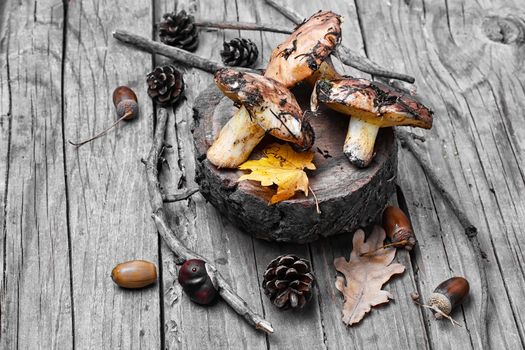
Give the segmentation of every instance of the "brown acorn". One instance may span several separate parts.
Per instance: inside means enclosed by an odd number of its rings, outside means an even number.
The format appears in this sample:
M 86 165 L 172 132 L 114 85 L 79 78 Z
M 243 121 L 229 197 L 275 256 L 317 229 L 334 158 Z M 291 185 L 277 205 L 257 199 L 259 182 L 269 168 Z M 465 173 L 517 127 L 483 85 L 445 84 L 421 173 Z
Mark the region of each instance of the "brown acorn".
M 143 260 L 132 260 L 116 265 L 113 269 L 111 275 L 114 282 L 120 287 L 132 289 L 142 288 L 152 284 L 157 280 L 157 273 L 155 264 L 151 262 Z
M 115 126 L 120 122 L 124 120 L 129 121 L 137 117 L 139 112 L 137 101 L 137 97 L 133 90 L 126 86 L 119 86 L 114 90 L 112 98 L 115 107 L 117 116 L 117 121 L 107 128 L 101 132 L 90 138 L 81 142 L 75 142 L 69 141 L 69 143 L 73 145 L 78 147 L 89 142 L 94 140 L 102 136 Z
M 133 90 L 126 86 L 119 86 L 114 90 L 112 98 L 115 107 L 117 112 L 117 117 L 127 121 L 134 119 L 138 115 L 138 111 L 137 96 Z
M 361 254 L 361 256 L 367 256 L 381 249 L 392 247 L 403 247 L 410 252 L 417 241 L 413 232 L 410 221 L 403 211 L 399 207 L 388 206 L 383 213 L 383 227 L 390 242 L 376 249 Z
M 450 314 L 453 309 L 463 301 L 468 294 L 470 289 L 468 281 L 462 277 L 453 277 L 439 284 L 431 295 L 427 303 L 430 308 L 439 310 L 443 313 L 437 312 L 435 313 L 435 317 L 439 319 Z
M 397 207 L 389 206 L 384 210 L 383 217 L 383 226 L 386 232 L 387 237 L 389 238 L 391 242 L 388 246 L 401 246 L 410 251 L 416 243 L 416 238 L 413 232 L 410 221 L 403 211 Z

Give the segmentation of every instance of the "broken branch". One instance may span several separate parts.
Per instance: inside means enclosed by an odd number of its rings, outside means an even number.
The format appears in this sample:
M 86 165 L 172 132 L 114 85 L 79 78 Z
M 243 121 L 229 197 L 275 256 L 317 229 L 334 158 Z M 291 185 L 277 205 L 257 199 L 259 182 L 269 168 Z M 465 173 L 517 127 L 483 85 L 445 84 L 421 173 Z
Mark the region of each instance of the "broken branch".
M 176 257 L 176 264 L 182 264 L 185 260 L 192 259 L 200 259 L 205 261 L 209 269 L 210 278 L 215 279 L 217 283 L 218 292 L 222 298 L 235 312 L 244 317 L 247 322 L 256 328 L 268 333 L 273 333 L 273 329 L 270 323 L 261 316 L 250 309 L 248 305 L 233 289 L 217 270 L 214 265 L 204 258 L 184 245 L 167 223 L 166 215 L 163 206 L 163 198 L 161 194 L 157 167 L 164 143 L 164 138 L 167 122 L 168 114 L 165 109 L 160 109 L 158 115 L 157 123 L 152 146 L 148 156 L 143 162 L 146 166 L 146 173 L 147 185 L 152 211 L 152 216 L 159 234 L 170 249 L 172 250 Z
M 287 34 L 291 34 L 292 30 L 283 26 L 258 24 L 256 23 L 234 22 L 224 22 L 202 21 L 198 21 L 193 24 L 199 27 L 211 28 L 226 29 L 246 30 L 253 31 L 262 31 L 278 33 Z
M 480 242 L 477 236 L 478 230 L 461 207 L 457 200 L 452 196 L 430 164 L 419 152 L 414 140 L 410 133 L 396 128 L 396 135 L 400 141 L 402 146 L 408 150 L 415 158 L 432 184 L 439 192 L 444 200 L 457 217 L 464 230 L 464 232 L 468 238 L 474 252 L 480 275 L 481 293 L 480 318 L 482 330 L 480 332 L 483 349 L 489 349 L 487 327 L 488 323 L 487 319 L 488 299 L 488 284 L 486 266 L 484 256 Z
M 178 48 L 163 44 L 164 43 L 157 42 L 142 36 L 136 35 L 124 30 L 117 30 L 112 33 L 114 38 L 120 41 L 133 46 L 141 50 L 156 54 L 159 54 L 173 59 L 174 61 L 188 65 L 192 67 L 200 69 L 209 73 L 213 74 L 218 70 L 225 67 L 222 64 L 205 58 Z
M 199 192 L 199 188 L 189 188 L 181 191 L 177 193 L 167 194 L 163 194 L 163 202 L 167 203 L 176 202 L 188 199 L 189 198 L 194 194 L 198 192 Z
M 405 81 L 409 83 L 415 83 L 415 78 L 405 74 L 390 71 L 382 67 L 368 58 L 342 45 L 339 45 L 335 54 L 344 64 L 369 74 Z M 297 25 L 301 24 L 305 19 L 292 9 L 278 3 L 274 0 L 264 0 L 271 6 L 291 21 Z

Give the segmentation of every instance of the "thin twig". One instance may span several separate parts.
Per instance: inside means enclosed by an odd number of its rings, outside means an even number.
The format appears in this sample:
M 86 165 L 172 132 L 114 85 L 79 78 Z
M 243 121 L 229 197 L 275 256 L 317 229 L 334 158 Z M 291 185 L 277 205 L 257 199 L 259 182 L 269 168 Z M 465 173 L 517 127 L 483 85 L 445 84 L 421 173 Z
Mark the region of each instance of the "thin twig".
M 424 304 L 422 304 L 418 301 L 414 299 L 413 298 L 413 302 L 421 307 L 427 308 L 432 310 L 442 317 L 447 318 L 453 324 L 451 325 L 462 327 L 460 323 L 450 316 L 446 314 L 438 308 L 435 306 L 428 305 Z M 435 315 L 436 319 L 438 319 L 440 318 Z
M 163 199 L 161 194 L 157 168 L 159 160 L 164 144 L 164 137 L 166 129 L 168 114 L 165 109 L 160 109 L 158 115 L 157 123 L 152 146 L 148 156 L 143 162 L 146 166 L 146 172 L 148 192 L 152 210 L 152 217 L 159 233 L 167 245 L 173 252 L 176 256 L 176 260 L 177 264 L 182 264 L 185 260 L 192 259 L 201 259 L 206 261 L 211 278 L 217 282 L 217 287 L 220 295 L 225 302 L 233 308 L 235 312 L 244 317 L 247 322 L 256 328 L 268 333 L 274 332 L 271 324 L 258 314 L 250 309 L 246 302 L 239 296 L 217 270 L 209 261 L 187 247 L 183 243 L 172 229 L 168 226 L 165 212 L 163 208 Z
M 345 64 L 359 70 L 373 75 L 405 81 L 409 83 L 415 83 L 415 78 L 406 74 L 389 71 L 389 70 L 382 67 L 368 58 L 342 45 L 339 45 L 336 52 L 336 56 Z M 271 6 L 295 24 L 298 25 L 304 21 L 304 17 L 300 15 L 292 9 L 278 3 L 274 0 L 264 0 Z
M 291 34 L 293 31 L 283 26 L 273 25 L 267 25 L 254 23 L 238 22 L 225 22 L 203 21 L 196 21 L 194 24 L 199 27 L 211 28 L 226 29 L 246 30 L 253 31 L 262 31 L 278 33 L 287 34 Z
M 487 270 L 484 256 L 478 236 L 478 229 L 468 217 L 466 213 L 458 202 L 446 188 L 438 175 L 433 169 L 429 162 L 418 151 L 418 146 L 408 132 L 402 130 L 396 129 L 396 134 L 401 143 L 415 158 L 425 173 L 427 177 L 440 194 L 444 200 L 457 217 L 464 230 L 464 232 L 468 238 L 474 252 L 480 275 L 481 292 L 480 319 L 482 329 L 480 331 L 482 345 L 481 349 L 489 349 L 488 334 L 487 328 L 488 324 L 487 318 L 488 312 L 488 295 L 489 291 L 488 287 Z
M 316 210 L 317 214 L 321 214 L 323 212 L 321 212 L 317 196 L 316 195 L 312 188 L 310 186 L 308 187 L 312 194 L 313 195 L 316 207 Z
M 271 6 L 295 24 L 297 25 L 301 23 L 306 19 L 302 16 L 292 9 L 278 3 L 274 0 L 265 0 L 267 4 Z
M 104 130 L 86 140 L 79 142 L 73 142 L 70 140 L 68 140 L 69 143 L 74 146 L 79 147 L 100 137 L 104 135 L 110 130 L 118 124 L 118 123 L 127 118 L 134 112 L 130 111 L 128 112 L 127 112 L 120 118 L 111 125 Z
M 401 247 L 406 245 L 410 242 L 407 240 L 401 240 L 401 241 L 389 243 L 377 248 L 372 250 L 365 253 L 361 253 L 360 256 L 369 256 L 381 249 L 384 249 L 392 247 Z
M 147 52 L 159 54 L 171 58 L 176 62 L 186 64 L 190 66 L 213 74 L 218 70 L 225 67 L 222 64 L 202 57 L 184 50 L 157 42 L 142 36 L 136 35 L 124 30 L 117 30 L 113 32 L 113 37 L 118 40 Z
M 190 197 L 194 194 L 198 192 L 199 192 L 199 188 L 189 188 L 184 190 L 177 193 L 167 194 L 163 194 L 163 202 L 165 203 L 176 202 L 188 199 Z

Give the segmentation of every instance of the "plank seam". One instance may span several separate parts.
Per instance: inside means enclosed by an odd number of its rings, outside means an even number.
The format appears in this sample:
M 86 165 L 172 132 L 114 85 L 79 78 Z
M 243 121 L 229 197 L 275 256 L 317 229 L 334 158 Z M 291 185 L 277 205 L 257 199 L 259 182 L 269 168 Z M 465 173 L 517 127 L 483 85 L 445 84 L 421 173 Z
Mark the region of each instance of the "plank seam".
M 5 34 L 6 42 L 5 58 L 6 62 L 7 92 L 8 90 L 8 128 L 7 153 L 6 158 L 7 162 L 6 166 L 5 185 L 5 189 L 3 203 L 4 206 L 3 211 L 3 220 L 2 224 L 3 232 L 3 260 L 2 283 L 2 287 L 3 287 L 1 300 L 2 307 L 0 307 L 0 328 L 1 326 L 0 335 L 6 330 L 3 327 L 4 323 L 2 317 L 4 314 L 5 300 L 3 300 L 6 294 L 7 289 L 6 276 L 6 267 L 7 259 L 6 255 L 7 251 L 7 231 L 6 227 L 7 221 L 7 208 L 9 184 L 10 163 L 11 153 L 12 123 L 12 95 L 10 75 L 9 48 L 10 41 L 8 33 L 9 31 L 9 27 L 7 24 L 5 33 L 0 29 L 1 34 Z M 0 8 L 0 18 L 4 19 L 5 3 Z M 10 21 L 10 16 L 8 16 L 8 20 L 3 23 Z
M 72 349 L 74 350 L 76 346 L 75 339 L 75 315 L 74 298 L 73 279 L 72 256 L 72 245 L 70 221 L 69 191 L 68 184 L 68 171 L 66 153 L 65 120 L 65 71 L 66 61 L 68 16 L 68 0 L 62 0 L 63 12 L 62 45 L 61 70 L 61 108 L 62 153 L 63 161 L 65 199 L 66 222 L 67 236 L 68 256 L 69 274 L 69 282 L 71 309 L 71 321 Z
M 322 305 L 321 298 L 321 293 L 318 284 L 316 283 L 314 288 L 315 288 L 317 296 L 317 302 L 319 310 L 320 322 L 322 332 L 323 336 L 323 343 L 326 350 L 328 350 L 328 341 L 324 323 L 324 318 Z M 315 271 L 314 261 L 313 256 L 312 249 L 312 245 L 308 243 L 308 248 L 310 260 L 312 266 L 312 270 Z
M 159 278 L 158 276 L 159 283 L 159 329 L 161 349 L 166 349 L 165 320 L 164 299 L 164 271 L 163 266 L 162 243 L 162 239 L 159 233 L 155 230 L 157 234 L 158 264 Z M 156 25 L 157 5 L 156 0 L 151 0 L 152 8 L 152 12 L 151 16 L 152 26 L 151 36 L 152 40 L 156 40 Z M 153 139 L 157 124 L 157 109 L 154 102 L 152 104 L 153 112 L 153 126 L 151 138 Z M 156 66 L 156 56 L 152 54 L 151 59 L 152 71 Z M 177 1 L 175 1 L 175 9 L 177 6 Z
M 423 295 L 422 293 L 422 289 L 419 283 L 419 267 L 415 256 L 417 253 L 421 253 L 419 246 L 416 245 L 416 249 L 413 254 L 409 251 L 409 259 L 414 277 L 415 284 L 416 286 L 416 290 L 419 295 Z M 396 184 L 396 198 L 399 206 L 407 216 L 410 222 L 412 222 L 409 209 L 402 188 Z M 431 350 L 433 349 L 431 333 L 426 320 L 424 311 L 422 308 L 418 308 L 419 312 L 423 325 L 426 335 L 427 344 L 427 348 Z

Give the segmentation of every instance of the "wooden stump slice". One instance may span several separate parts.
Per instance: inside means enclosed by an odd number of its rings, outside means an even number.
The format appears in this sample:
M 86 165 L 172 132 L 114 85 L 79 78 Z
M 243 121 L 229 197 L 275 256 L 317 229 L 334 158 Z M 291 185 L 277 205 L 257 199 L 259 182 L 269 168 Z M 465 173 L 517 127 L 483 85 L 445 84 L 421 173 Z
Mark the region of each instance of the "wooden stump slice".
M 223 126 L 236 111 L 232 101 L 224 96 L 215 85 L 211 85 L 197 97 L 194 107 L 194 127 L 193 131 L 196 161 L 196 180 L 203 196 L 234 224 L 247 233 L 265 240 L 305 243 L 324 237 L 342 233 L 352 233 L 360 227 L 370 224 L 384 208 L 389 198 L 394 192 L 397 167 L 397 146 L 392 128 L 381 128 L 375 146 L 376 155 L 368 168 L 360 169 L 350 164 L 342 150 L 349 121 L 349 117 L 327 109 L 322 109 L 317 117 L 310 121 L 316 133 L 316 140 L 312 149 L 317 170 L 313 171 L 306 170 L 310 181 L 310 186 L 316 194 L 322 214 L 317 214 L 315 201 L 311 191 L 307 198 L 300 191 L 291 199 L 272 205 L 268 204 L 276 189 L 272 187 L 262 187 L 259 182 L 249 181 L 236 182 L 244 171 L 232 169 L 218 169 L 207 160 L 206 153 Z M 303 86 L 293 90 L 303 110 L 308 108 L 310 90 Z M 255 149 L 249 159 L 260 159 L 262 149 L 271 142 L 283 142 L 268 135 Z

